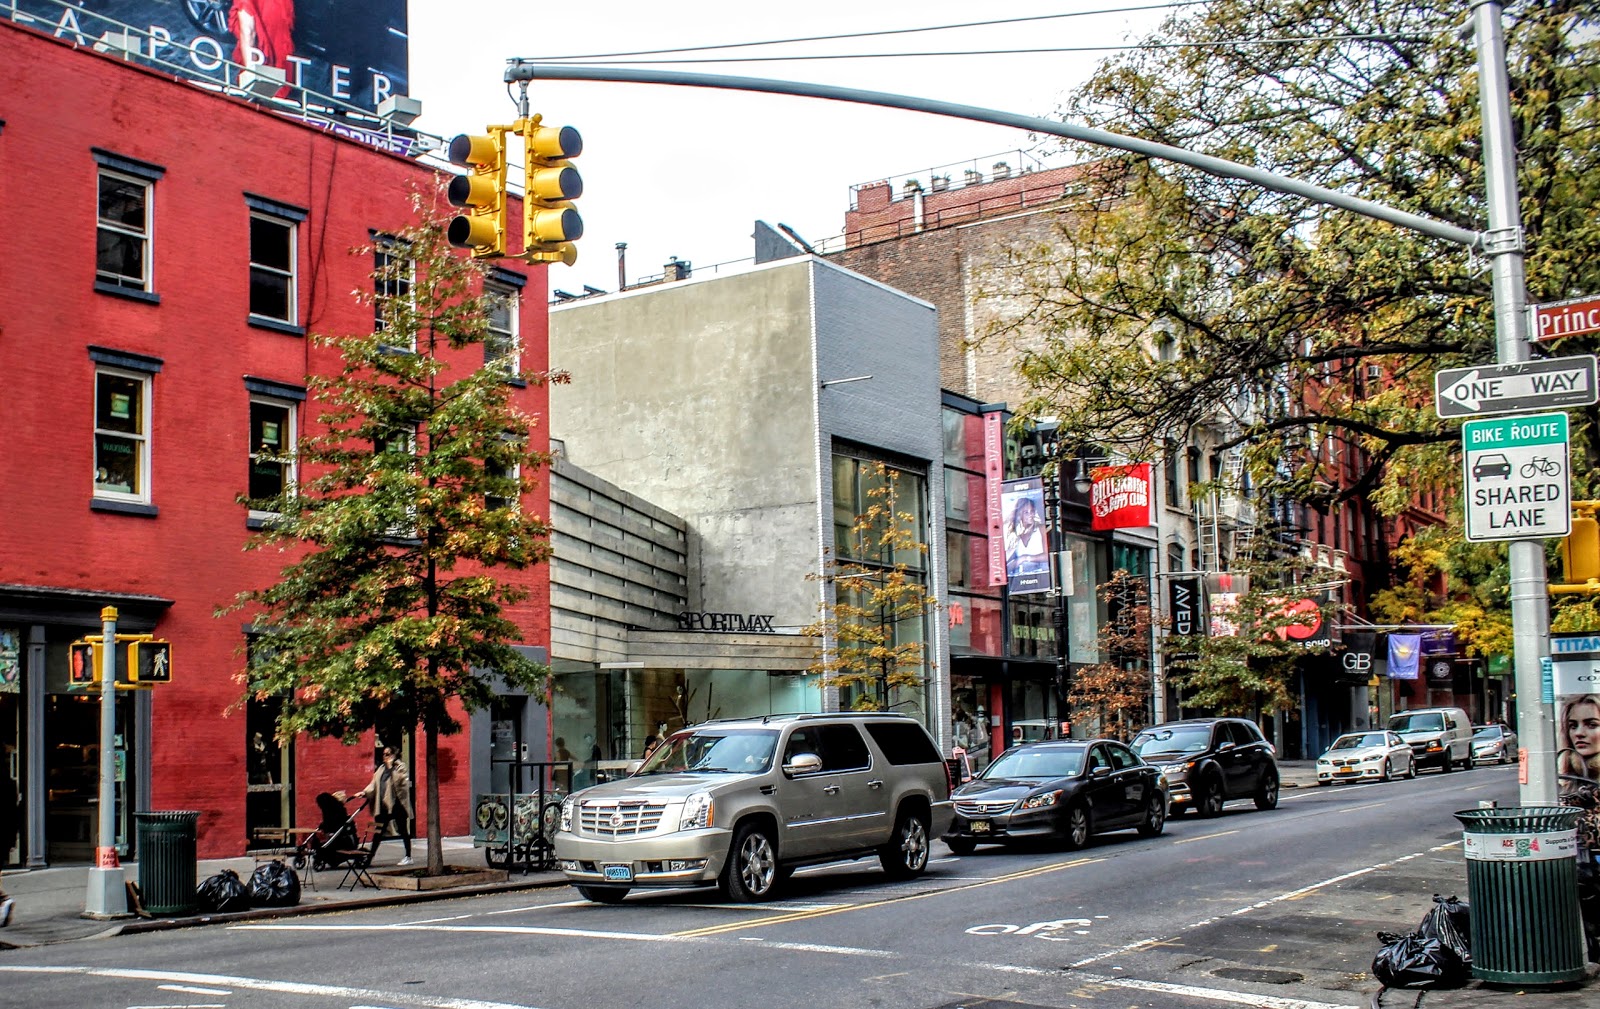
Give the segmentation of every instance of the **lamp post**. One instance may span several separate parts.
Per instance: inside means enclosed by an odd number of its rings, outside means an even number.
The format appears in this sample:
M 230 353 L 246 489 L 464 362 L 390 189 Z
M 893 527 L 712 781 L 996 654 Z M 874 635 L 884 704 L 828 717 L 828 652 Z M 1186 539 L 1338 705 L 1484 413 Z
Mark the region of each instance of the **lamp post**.
M 1060 491 L 1062 475 L 1059 434 L 1052 446 L 1049 463 L 1044 469 L 1044 484 L 1048 540 L 1051 559 L 1052 587 L 1051 591 L 1053 624 L 1056 643 L 1056 667 L 1053 679 L 1053 687 L 1057 708 L 1057 723 L 1066 722 L 1070 643 L 1068 637 L 1069 622 L 1066 598 L 1073 578 L 1065 550 L 1063 508 Z

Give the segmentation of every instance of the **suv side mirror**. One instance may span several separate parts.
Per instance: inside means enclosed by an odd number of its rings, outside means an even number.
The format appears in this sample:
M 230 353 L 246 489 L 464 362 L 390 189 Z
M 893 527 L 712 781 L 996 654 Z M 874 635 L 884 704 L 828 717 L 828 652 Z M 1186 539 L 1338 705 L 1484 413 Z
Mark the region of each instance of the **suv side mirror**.
M 1107 776 L 1111 773 L 1112 769 L 1108 766 L 1103 765 L 1099 765 L 1091 768 L 1091 778 L 1099 778 Z
M 1218 752 L 1226 751 L 1235 748 L 1237 744 L 1231 740 L 1227 740 L 1220 743 L 1218 747 Z
M 816 773 L 822 770 L 822 761 L 818 755 L 810 753 L 801 753 L 793 756 L 790 762 L 783 765 L 783 770 L 786 775 L 792 777 Z

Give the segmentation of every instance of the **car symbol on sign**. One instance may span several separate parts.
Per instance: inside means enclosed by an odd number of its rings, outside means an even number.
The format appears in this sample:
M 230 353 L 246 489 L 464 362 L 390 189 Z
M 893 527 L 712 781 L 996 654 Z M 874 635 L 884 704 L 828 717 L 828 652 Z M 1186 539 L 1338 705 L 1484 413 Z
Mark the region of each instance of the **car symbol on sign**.
M 1507 478 L 1511 476 L 1512 467 L 1509 461 L 1502 453 L 1487 453 L 1477 457 L 1472 465 L 1471 474 L 1474 480 L 1479 480 L 1492 476 Z

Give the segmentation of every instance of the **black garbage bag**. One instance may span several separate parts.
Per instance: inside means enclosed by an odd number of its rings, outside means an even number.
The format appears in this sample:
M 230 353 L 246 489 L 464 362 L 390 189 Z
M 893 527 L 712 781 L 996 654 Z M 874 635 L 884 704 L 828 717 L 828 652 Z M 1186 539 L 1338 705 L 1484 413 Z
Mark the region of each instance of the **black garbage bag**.
M 225 913 L 249 910 L 250 904 L 250 890 L 234 870 L 225 869 L 200 883 L 197 888 L 198 903 L 202 912 Z
M 1461 987 L 1470 980 L 1470 969 L 1455 952 L 1436 939 L 1427 938 L 1415 933 L 1403 935 L 1379 932 L 1379 937 L 1385 944 L 1379 951 L 1372 964 L 1372 972 L 1386 988 L 1424 990 Z
M 1425 939 L 1434 939 L 1457 955 L 1459 959 L 1470 967 L 1471 962 L 1470 939 L 1470 914 L 1468 905 L 1454 896 L 1446 897 L 1434 894 L 1434 906 L 1424 917 L 1416 932 Z
M 250 897 L 252 905 L 271 907 L 293 907 L 301 901 L 301 882 L 296 872 L 281 860 L 274 860 L 256 867 L 250 882 Z

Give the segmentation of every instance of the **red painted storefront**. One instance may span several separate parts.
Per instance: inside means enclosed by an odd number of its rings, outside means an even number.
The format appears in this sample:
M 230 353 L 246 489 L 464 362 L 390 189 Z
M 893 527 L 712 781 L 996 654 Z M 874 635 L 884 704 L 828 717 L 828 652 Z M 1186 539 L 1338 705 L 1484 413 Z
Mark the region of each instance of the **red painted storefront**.
M 16 776 L 26 820 L 12 860 L 33 865 L 76 859 L 85 785 L 78 778 L 97 758 L 97 702 L 65 690 L 67 642 L 97 630 L 100 607 L 118 605 L 127 631 L 150 630 L 174 643 L 174 682 L 120 702 L 128 802 L 134 808 L 199 810 L 201 855 L 235 854 L 245 847 L 249 741 L 239 700 L 247 615 L 212 616 L 240 590 L 269 583 L 286 559 L 275 552 L 244 552 L 248 512 L 234 500 L 247 486 L 254 396 L 279 396 L 303 432 L 316 410 L 293 397 L 308 373 L 331 371 L 334 357 L 305 334 L 370 331 L 374 310 L 351 295 L 372 289 L 373 258 L 348 251 L 409 223 L 408 188 L 434 185 L 434 169 L 151 71 L 0 22 L 0 169 L 7 183 L 0 209 L 0 459 L 0 633 L 9 634 L 14 682 L 0 684 L 0 772 Z M 97 485 L 97 422 L 129 402 L 97 403 L 97 374 L 140 382 L 148 409 L 144 502 Z M 147 290 L 116 290 L 97 275 L 97 224 L 106 173 L 148 185 Z M 266 325 L 250 317 L 251 227 L 264 208 L 293 230 L 294 324 Z M 364 786 L 373 766 L 370 739 L 355 748 L 324 740 L 297 740 L 289 772 L 295 821 L 314 825 L 318 791 Z M 475 735 L 465 732 L 441 740 L 440 808 L 445 834 L 467 833 Z M 528 284 L 515 310 L 525 368 L 546 367 L 545 268 L 516 264 L 501 280 Z M 530 647 L 549 648 L 549 589 L 544 567 L 517 574 L 531 593 L 512 613 Z M 539 418 L 548 412 L 542 387 L 516 390 L 520 409 Z M 413 768 L 419 824 L 426 815 L 418 734 Z M 523 506 L 547 516 L 549 496 L 541 487 Z

